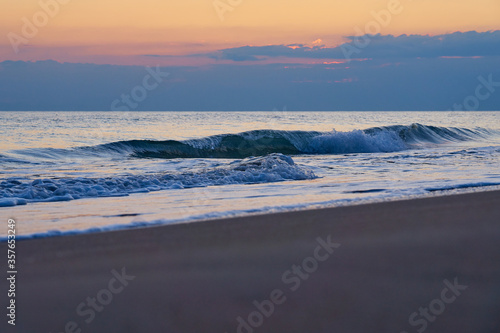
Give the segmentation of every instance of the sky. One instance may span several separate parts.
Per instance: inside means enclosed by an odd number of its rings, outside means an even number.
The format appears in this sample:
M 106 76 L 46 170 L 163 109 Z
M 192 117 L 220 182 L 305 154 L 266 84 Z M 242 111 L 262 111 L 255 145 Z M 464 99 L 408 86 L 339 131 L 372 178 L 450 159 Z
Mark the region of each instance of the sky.
M 492 74 L 492 82 L 500 81 L 497 68 L 500 60 L 500 1 L 496 0 L 253 0 L 84 0 L 0 0 L 0 81 L 5 88 L 0 88 L 0 109 L 109 109 L 108 99 L 132 91 L 148 73 L 146 68 L 160 66 L 169 74 L 156 89 L 148 91 L 148 100 L 126 104 L 132 109 L 262 109 L 286 106 L 290 109 L 448 109 L 447 105 L 461 104 L 482 80 Z M 46 88 L 64 89 L 69 86 L 86 92 L 87 100 L 83 101 L 77 95 L 63 103 L 43 95 Z M 468 109 L 500 108 L 495 92 L 490 91 L 491 97 L 478 103 L 468 100 Z M 113 65 L 112 72 L 118 78 L 97 92 L 87 84 L 98 86 L 109 65 Z M 397 102 L 398 98 L 387 99 L 396 88 L 400 92 L 403 84 L 406 88 L 402 91 L 405 102 Z M 205 97 L 199 105 L 188 96 L 196 90 Z M 445 87 L 429 83 L 430 79 L 450 83 Z M 373 98 L 359 101 L 354 96 L 367 96 L 377 91 Z M 123 78 L 130 76 L 131 87 L 123 87 Z M 297 91 L 301 100 L 287 95 L 287 91 Z M 167 96 L 173 89 L 178 95 L 161 98 L 153 95 Z M 83 67 L 84 82 L 76 75 Z M 31 96 L 32 103 L 15 96 Z M 425 95 L 426 101 L 410 102 Z M 28 62 L 24 67 L 11 61 Z M 92 103 L 88 99 L 98 101 L 102 95 L 102 103 Z M 231 99 L 227 97 L 228 88 L 232 93 Z M 209 73 L 211 82 L 204 80 Z

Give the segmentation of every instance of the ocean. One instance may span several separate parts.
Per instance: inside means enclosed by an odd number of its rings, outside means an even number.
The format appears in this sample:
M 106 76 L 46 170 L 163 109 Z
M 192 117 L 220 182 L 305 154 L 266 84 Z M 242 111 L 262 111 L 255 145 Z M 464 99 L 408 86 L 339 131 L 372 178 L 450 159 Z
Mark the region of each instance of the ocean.
M 420 197 L 498 188 L 500 184 L 500 112 L 295 112 L 274 110 L 267 112 L 0 112 L 0 208 L 4 220 L 16 219 L 18 236 L 26 238 L 71 234 L 161 224 L 191 222 L 214 218 Z M 0 236 L 5 237 L 7 229 L 0 231 Z

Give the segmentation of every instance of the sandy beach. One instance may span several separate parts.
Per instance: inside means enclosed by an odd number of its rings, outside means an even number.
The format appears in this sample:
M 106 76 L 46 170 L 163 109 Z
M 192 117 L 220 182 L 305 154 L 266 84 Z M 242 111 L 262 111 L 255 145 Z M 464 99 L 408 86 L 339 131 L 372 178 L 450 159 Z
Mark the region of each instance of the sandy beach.
M 15 327 L 8 325 L 4 315 L 1 332 L 181 332 L 185 333 L 240 332 L 483 332 L 500 332 L 500 191 L 485 192 L 256 216 L 82 235 L 20 241 L 17 245 L 17 315 Z M 6 297 L 2 297 L 0 303 L 5 312 Z M 6 242 L 0 248 L 6 253 Z M 4 279 L 2 290 L 8 289 Z

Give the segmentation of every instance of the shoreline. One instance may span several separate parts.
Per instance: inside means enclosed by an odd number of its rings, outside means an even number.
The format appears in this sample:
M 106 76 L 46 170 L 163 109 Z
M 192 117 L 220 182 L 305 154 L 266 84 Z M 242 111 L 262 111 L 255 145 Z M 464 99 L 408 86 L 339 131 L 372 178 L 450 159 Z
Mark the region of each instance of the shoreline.
M 485 185 L 487 186 L 475 187 L 453 188 L 448 190 L 430 191 L 424 194 L 406 195 L 401 197 L 359 198 L 346 201 L 339 200 L 330 204 L 320 203 L 310 203 L 292 207 L 282 206 L 261 209 L 251 212 L 235 212 L 231 211 L 225 212 L 216 212 L 205 215 L 215 215 L 209 217 L 191 216 L 184 218 L 170 220 L 134 221 L 131 219 L 137 214 L 126 214 L 116 215 L 116 218 L 125 218 L 129 217 L 130 222 L 105 225 L 101 227 L 92 227 L 87 229 L 53 230 L 45 232 L 18 234 L 16 238 L 19 241 L 26 241 L 34 239 L 71 236 L 139 229 L 145 228 L 169 226 L 178 224 L 201 223 L 208 223 L 219 220 L 234 219 L 245 217 L 254 217 L 277 214 L 338 208 L 343 207 L 368 205 L 391 202 L 395 202 L 447 196 L 453 196 L 472 193 L 476 193 L 496 191 L 500 191 L 500 185 Z M 162 191 L 138 195 L 162 197 Z M 0 244 L 7 241 L 7 236 L 6 232 L 0 232 Z M 14 210 L 25 208 L 27 206 L 16 206 Z M 7 216 L 16 220 L 17 216 Z M 108 198 L 98 198 L 101 199 L 116 199 L 112 197 Z M 97 199 L 80 199 L 82 201 Z M 13 206 L 4 210 L 12 210 Z M 58 202 L 55 204 L 65 204 Z
M 432 322 L 427 320 L 427 332 L 455 332 L 460 331 L 491 332 L 499 329 L 500 282 L 500 190 L 475 193 L 339 207 L 222 219 L 203 223 L 188 223 L 73 236 L 35 239 L 18 243 L 17 259 L 19 268 L 17 301 L 19 314 L 16 324 L 25 331 L 64 332 L 65 325 L 91 332 L 142 332 L 146 331 L 191 332 L 239 332 L 245 332 L 244 326 L 260 318 L 255 312 L 261 311 L 262 324 L 247 327 L 246 332 L 389 332 L 415 331 L 424 325 L 423 317 L 417 313 L 420 325 L 409 325 L 409 316 L 439 298 L 447 282 L 467 286 L 438 316 Z M 117 290 L 116 274 L 124 273 L 131 278 L 120 292 L 109 294 L 110 286 Z M 107 302 L 101 311 L 93 310 L 86 302 L 88 297 Z M 259 305 L 274 303 L 272 315 L 263 315 Z M 323 243 L 339 244 L 329 252 L 315 250 Z M 295 274 L 294 267 L 302 267 L 302 275 Z M 308 258 L 317 258 L 315 264 Z

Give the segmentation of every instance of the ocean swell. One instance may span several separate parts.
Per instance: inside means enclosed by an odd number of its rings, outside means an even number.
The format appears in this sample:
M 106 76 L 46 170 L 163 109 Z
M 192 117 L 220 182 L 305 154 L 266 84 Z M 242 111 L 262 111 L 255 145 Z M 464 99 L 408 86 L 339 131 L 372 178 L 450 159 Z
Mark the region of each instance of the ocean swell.
M 257 130 L 233 134 L 223 134 L 200 138 L 180 141 L 172 140 L 157 141 L 153 140 L 130 140 L 107 143 L 94 146 L 85 146 L 65 149 L 43 148 L 33 148 L 8 152 L 14 153 L 16 157 L 0 156 L 0 164 L 13 163 L 34 163 L 41 160 L 48 161 L 54 161 L 60 159 L 83 158 L 112 158 L 116 157 L 173 159 L 180 158 L 210 158 L 241 159 L 253 156 L 263 156 L 274 153 L 280 153 L 286 155 L 321 154 L 336 154 L 393 152 L 459 142 L 483 140 L 493 136 L 500 136 L 498 132 L 488 130 L 480 128 L 473 129 L 429 126 L 418 124 L 414 124 L 407 126 L 399 125 L 380 127 L 344 132 L 334 130 L 329 132 L 307 131 Z
M 133 157 L 140 158 L 243 158 L 251 156 L 261 156 L 273 153 L 280 153 L 288 155 L 313 154 L 335 154 L 393 152 L 418 148 L 423 146 L 468 141 L 480 140 L 494 134 L 484 129 L 476 129 L 450 128 L 413 124 L 409 126 L 400 125 L 383 127 L 376 127 L 363 130 L 355 130 L 348 132 L 287 131 L 271 130 L 258 130 L 234 134 L 225 134 L 196 139 L 181 141 L 170 140 L 166 141 L 136 140 L 115 142 L 94 147 L 85 147 L 81 148 L 128 154 Z

